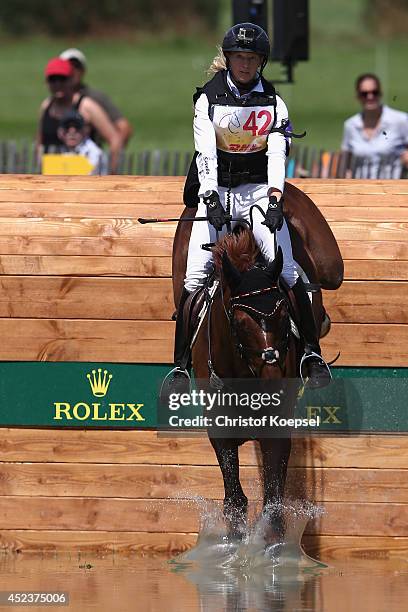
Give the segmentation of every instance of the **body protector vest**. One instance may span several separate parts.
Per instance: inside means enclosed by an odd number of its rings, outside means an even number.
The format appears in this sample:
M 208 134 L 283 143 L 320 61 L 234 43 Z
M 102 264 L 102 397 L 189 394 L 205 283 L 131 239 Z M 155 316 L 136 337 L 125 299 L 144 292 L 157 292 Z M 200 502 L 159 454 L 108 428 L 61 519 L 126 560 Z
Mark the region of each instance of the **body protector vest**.
M 276 127 L 277 116 L 276 109 L 277 105 L 275 87 L 261 76 L 264 92 L 251 92 L 248 96 L 238 97 L 233 94 L 227 84 L 227 71 L 221 70 L 206 84 L 197 90 L 193 97 L 195 104 L 202 93 L 206 94 L 209 104 L 209 117 L 213 124 L 216 136 L 218 175 L 218 182 L 220 186 L 233 188 L 245 183 L 267 183 L 267 146 L 269 133 L 278 132 L 288 136 L 288 124 Z M 199 178 L 196 163 L 197 151 L 193 157 L 187 177 L 184 192 L 184 202 L 186 206 L 196 207 L 198 203 Z

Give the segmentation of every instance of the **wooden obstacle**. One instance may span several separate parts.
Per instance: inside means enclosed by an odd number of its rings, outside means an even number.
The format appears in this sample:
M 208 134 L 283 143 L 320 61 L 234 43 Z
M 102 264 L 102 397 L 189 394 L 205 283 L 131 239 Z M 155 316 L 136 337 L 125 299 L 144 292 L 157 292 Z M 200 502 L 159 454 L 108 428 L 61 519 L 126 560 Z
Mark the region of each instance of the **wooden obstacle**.
M 146 363 L 171 362 L 174 323 L 169 320 L 174 308 L 171 289 L 171 250 L 175 224 L 139 226 L 138 216 L 179 216 L 183 178 L 133 177 L 53 177 L 7 175 L 0 178 L 0 264 L 2 273 L 0 291 L 0 359 L 4 361 L 92 361 Z M 222 496 L 221 476 L 208 440 L 158 438 L 154 432 L 3 428 L 0 444 L 0 490 L 2 497 L 0 517 L 0 547 L 8 551 L 32 552 L 62 550 L 101 551 L 178 551 L 194 544 L 198 525 L 197 511 L 188 500 L 174 501 L 175 492 L 183 490 L 218 499 Z M 408 282 L 407 204 L 408 182 L 400 181 L 294 180 L 316 202 L 332 226 L 345 260 L 346 279 L 339 291 L 325 293 L 325 302 L 333 320 L 333 329 L 322 345 L 328 359 L 341 349 L 340 366 L 408 366 L 408 317 L 402 298 L 406 295 Z M 306 496 L 325 505 L 326 515 L 309 525 L 304 541 L 307 551 L 327 559 L 344 556 L 376 557 L 408 556 L 408 495 L 405 476 L 408 465 L 408 439 L 402 436 L 362 436 L 296 439 L 291 460 L 289 489 L 301 480 Z M 244 486 L 254 481 L 259 467 L 255 446 L 248 444 L 241 450 Z

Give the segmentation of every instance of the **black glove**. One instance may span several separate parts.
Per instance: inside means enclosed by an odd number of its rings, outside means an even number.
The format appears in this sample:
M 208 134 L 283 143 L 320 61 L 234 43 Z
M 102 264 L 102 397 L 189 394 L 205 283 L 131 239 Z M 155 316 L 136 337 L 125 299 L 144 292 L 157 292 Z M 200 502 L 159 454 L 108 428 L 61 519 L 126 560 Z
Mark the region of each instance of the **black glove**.
M 203 200 L 206 205 L 207 209 L 207 215 L 209 223 L 218 231 L 221 231 L 223 226 L 226 222 L 225 210 L 222 207 L 218 193 L 214 191 L 208 191 L 204 193 Z
M 283 213 L 283 198 L 278 202 L 276 196 L 269 196 L 269 203 L 265 218 L 262 224 L 268 227 L 271 232 L 272 233 L 282 228 L 284 218 Z

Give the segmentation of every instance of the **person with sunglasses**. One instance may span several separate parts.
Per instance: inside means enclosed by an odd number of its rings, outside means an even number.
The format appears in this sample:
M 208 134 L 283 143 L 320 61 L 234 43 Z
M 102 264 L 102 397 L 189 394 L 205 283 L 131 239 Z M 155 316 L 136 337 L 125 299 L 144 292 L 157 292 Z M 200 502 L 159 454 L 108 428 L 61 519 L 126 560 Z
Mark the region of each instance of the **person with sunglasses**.
M 361 111 L 345 121 L 341 149 L 356 157 L 356 178 L 400 178 L 402 173 L 408 166 L 408 113 L 393 109 L 382 103 L 382 91 L 380 79 L 375 74 L 366 73 L 361 75 L 356 79 L 355 88 L 357 98 L 362 107 Z
M 123 143 L 122 139 L 102 107 L 90 98 L 75 92 L 72 80 L 72 67 L 69 61 L 57 57 L 50 60 L 46 65 L 45 72 L 46 81 L 50 91 L 50 96 L 41 103 L 40 110 L 40 118 L 37 137 L 37 146 L 42 146 L 45 152 L 49 151 L 53 147 L 59 147 L 63 145 L 58 132 L 61 120 L 68 112 L 73 110 L 80 113 L 89 129 L 94 128 L 100 132 L 108 144 L 110 152 L 110 171 L 115 173 L 119 154 Z

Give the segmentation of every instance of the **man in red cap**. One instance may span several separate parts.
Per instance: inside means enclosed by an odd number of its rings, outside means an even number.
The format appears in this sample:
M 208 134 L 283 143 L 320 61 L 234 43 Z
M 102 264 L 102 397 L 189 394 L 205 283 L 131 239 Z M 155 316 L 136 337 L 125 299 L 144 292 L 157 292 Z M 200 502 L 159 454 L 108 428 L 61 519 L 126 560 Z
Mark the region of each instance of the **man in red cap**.
M 51 59 L 47 64 L 45 70 L 45 76 L 51 95 L 40 106 L 40 120 L 37 140 L 38 144 L 43 146 L 46 152 L 51 146 L 58 147 L 63 144 L 58 136 L 58 130 L 61 120 L 68 112 L 73 110 L 79 112 L 82 116 L 91 134 L 94 129 L 101 134 L 108 145 L 110 150 L 110 172 L 115 172 L 117 165 L 118 156 L 123 144 L 123 140 L 105 111 L 99 104 L 90 98 L 74 91 L 72 78 L 73 70 L 70 61 L 57 57 Z
M 87 66 L 87 61 L 83 52 L 76 48 L 68 48 L 61 53 L 59 57 L 70 62 L 73 70 L 73 81 L 75 91 L 90 97 L 94 100 L 104 109 L 122 137 L 125 144 L 127 143 L 133 132 L 132 127 L 129 122 L 118 108 L 112 101 L 110 97 L 104 93 L 91 87 L 83 81 Z M 96 141 L 100 140 L 97 135 Z

